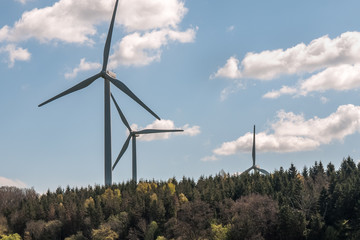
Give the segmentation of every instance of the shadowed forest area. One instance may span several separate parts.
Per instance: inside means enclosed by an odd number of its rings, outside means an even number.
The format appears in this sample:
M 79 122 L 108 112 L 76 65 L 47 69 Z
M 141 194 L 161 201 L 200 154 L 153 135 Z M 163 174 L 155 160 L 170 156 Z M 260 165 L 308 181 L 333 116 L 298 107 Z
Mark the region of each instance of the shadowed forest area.
M 298 170 L 292 164 L 286 171 L 282 168 L 268 176 L 261 175 L 257 173 L 234 176 L 220 172 L 217 176 L 202 177 L 197 181 L 185 177 L 180 180 L 170 179 L 166 182 L 150 181 L 143 181 L 137 184 L 130 182 L 115 184 L 110 187 L 99 186 L 83 188 L 59 188 L 54 192 L 49 191 L 41 196 L 32 189 L 20 189 L 13 187 L 0 187 L 0 239 L 64 239 L 69 240 L 96 239 L 144 239 L 148 240 L 183 239 L 351 239 L 360 239 L 360 166 L 348 156 L 337 171 L 332 163 L 325 166 L 320 162 L 311 167 Z

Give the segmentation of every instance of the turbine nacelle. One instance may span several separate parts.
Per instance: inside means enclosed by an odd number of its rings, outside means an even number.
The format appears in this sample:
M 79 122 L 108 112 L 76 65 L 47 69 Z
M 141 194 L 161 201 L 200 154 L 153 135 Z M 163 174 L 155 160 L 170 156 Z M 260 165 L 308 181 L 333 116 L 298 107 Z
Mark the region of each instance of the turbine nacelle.
M 112 78 L 116 79 L 116 73 L 112 72 L 108 70 L 106 71 L 106 75 L 107 75 Z

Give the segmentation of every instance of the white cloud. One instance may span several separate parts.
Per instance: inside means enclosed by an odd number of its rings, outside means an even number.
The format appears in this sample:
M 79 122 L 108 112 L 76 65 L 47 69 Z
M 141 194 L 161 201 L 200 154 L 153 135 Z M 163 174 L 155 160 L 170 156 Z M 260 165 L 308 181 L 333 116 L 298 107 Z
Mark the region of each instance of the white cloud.
M 263 94 L 263 98 L 272 98 L 272 99 L 280 97 L 282 95 L 287 94 L 289 95 L 297 93 L 297 89 L 295 88 L 290 87 L 286 86 L 281 86 L 283 87 L 279 90 L 273 90 L 270 92 L 269 92 L 264 95 Z
M 142 34 L 138 32 L 133 33 L 126 36 L 115 46 L 115 52 L 110 56 L 109 61 L 109 68 L 115 68 L 120 65 L 133 65 L 138 66 L 147 65 L 152 62 L 160 60 L 161 52 L 161 48 L 169 43 L 170 40 L 182 42 L 182 43 L 194 41 L 196 30 L 194 29 L 189 29 L 184 32 L 180 32 L 167 29 L 160 30 L 156 30 Z
M 271 129 L 256 134 L 256 149 L 260 152 L 294 152 L 314 150 L 324 144 L 328 144 L 336 140 L 341 141 L 347 136 L 360 131 L 360 106 L 344 105 L 338 107 L 337 111 L 324 118 L 315 117 L 305 121 L 303 114 L 297 115 L 291 112 L 278 111 L 277 120 L 271 125 Z M 238 152 L 251 152 L 253 134 L 249 132 L 233 141 L 225 142 L 218 148 L 213 150 L 214 156 L 227 155 L 232 155 Z
M 350 65 L 345 64 L 340 66 L 330 67 L 319 73 L 314 75 L 300 83 L 300 90 L 302 95 L 305 95 L 310 92 L 316 91 L 323 92 L 330 89 L 338 91 L 342 91 L 347 90 L 356 89 L 360 87 L 360 64 Z
M 12 186 L 20 188 L 25 188 L 28 186 L 25 183 L 17 179 L 14 180 L 3 177 L 0 176 L 0 186 Z
M 8 55 L 8 65 L 10 68 L 14 66 L 16 60 L 17 61 L 29 61 L 31 57 L 31 55 L 28 51 L 27 49 L 24 49 L 20 47 L 16 47 L 16 45 L 12 44 L 8 44 L 7 46 L 0 48 L 0 53 L 7 53 Z
M 238 79 L 242 77 L 238 64 L 239 66 L 239 60 L 234 57 L 230 57 L 224 67 L 218 69 L 218 71 L 214 74 L 210 76 L 211 79 L 215 78 L 224 77 L 222 78 Z
M 94 35 L 97 32 L 95 26 L 105 21 L 109 21 L 112 14 L 115 1 L 81 0 L 60 0 L 51 6 L 40 9 L 36 8 L 30 11 L 24 12 L 21 18 L 15 23 L 13 27 L 5 26 L 0 30 L 0 40 L 15 41 L 22 41 L 30 38 L 34 38 L 41 41 L 58 40 L 66 42 L 84 43 L 93 41 L 89 37 Z M 128 31 L 144 31 L 161 28 L 168 28 L 177 29 L 178 25 L 182 20 L 187 11 L 182 1 L 176 0 L 169 0 L 165 1 L 159 0 L 121 0 L 119 3 L 116 21 Z
M 276 98 L 282 95 L 287 94 L 294 94 L 306 96 L 309 92 L 324 92 L 328 90 L 342 91 L 358 89 L 360 88 L 360 64 L 351 65 L 347 64 L 342 65 L 330 67 L 302 81 L 300 81 L 296 87 L 291 87 L 283 86 L 283 88 L 277 91 L 273 91 L 269 92 L 264 95 L 265 98 Z M 284 89 L 288 89 L 292 91 L 283 91 Z
M 100 63 L 92 62 L 86 62 L 86 60 L 87 59 L 83 58 L 80 60 L 80 64 L 77 67 L 72 70 L 72 72 L 66 73 L 65 74 L 65 78 L 75 78 L 79 72 L 86 71 L 99 68 L 101 67 L 101 65 Z
M 23 41 L 34 38 L 42 42 L 46 42 L 52 40 L 56 40 L 71 43 L 91 43 L 94 41 L 89 38 L 96 34 L 96 30 L 95 25 L 109 19 L 113 5 L 113 1 L 81 0 L 60 0 L 51 6 L 40 9 L 36 8 L 30 11 L 24 12 L 19 20 L 15 23 L 13 27 L 5 26 L 0 29 L 0 41 L 16 42 Z
M 184 125 L 184 126 L 179 128 L 175 126 L 174 122 L 171 120 L 167 120 L 163 119 L 161 120 L 156 120 L 152 123 L 143 128 L 140 128 L 138 125 L 134 124 L 131 125 L 131 129 L 135 131 L 137 131 L 141 129 L 183 129 L 185 131 L 181 132 L 167 133 L 145 134 L 139 136 L 138 139 L 144 141 L 149 141 L 163 139 L 167 139 L 171 137 L 173 135 L 180 135 L 195 136 L 199 134 L 200 132 L 200 127 L 195 125 L 195 126 L 190 127 L 189 124 Z
M 189 124 L 185 124 L 181 129 L 182 129 L 185 131 L 178 134 L 190 136 L 195 136 L 199 134 L 200 134 L 201 130 L 200 132 L 200 126 L 195 125 L 195 126 L 190 127 Z
M 311 41 L 308 45 L 301 43 L 285 50 L 280 49 L 269 51 L 265 51 L 258 53 L 247 53 L 241 63 L 242 73 L 242 77 L 264 80 L 270 80 L 285 74 L 296 74 L 306 72 L 313 72 L 324 68 L 341 64 L 351 63 L 360 61 L 360 57 L 358 53 L 360 50 L 360 32 L 346 32 L 331 40 L 327 35 Z
M 189 29 L 183 32 L 179 30 L 179 25 L 188 10 L 184 7 L 184 2 L 180 0 L 121 0 L 119 3 L 116 21 L 128 34 L 117 44 L 116 51 L 112 56 L 112 66 L 125 65 L 136 65 L 141 66 L 160 59 L 161 49 L 171 41 L 183 43 L 191 42 L 195 39 L 196 29 Z M 25 41 L 32 38 L 36 39 L 41 42 L 58 41 L 69 43 L 90 44 L 94 42 L 93 38 L 97 33 L 96 26 L 104 22 L 108 22 L 111 16 L 115 1 L 81 0 L 60 0 L 51 6 L 24 12 L 21 17 L 12 27 L 7 25 L 0 28 L 0 42 L 16 42 Z
M 312 150 L 319 146 L 318 142 L 308 138 L 292 136 L 280 136 L 273 134 L 268 134 L 264 132 L 259 132 L 261 133 L 256 134 L 256 147 L 257 151 L 262 152 L 290 152 L 305 151 Z M 218 148 L 213 151 L 215 155 L 232 155 L 238 152 L 250 152 L 252 147 L 252 140 L 253 134 L 249 132 L 243 136 L 234 141 L 224 143 Z
M 313 139 L 322 144 L 328 144 L 334 140 L 343 140 L 348 135 L 353 134 L 360 129 L 360 106 L 355 106 L 351 104 L 339 106 L 336 112 L 323 119 L 316 117 L 305 121 L 303 115 L 296 115 L 292 112 L 286 113 L 283 111 L 278 112 L 278 121 L 272 125 L 272 128 L 277 135 L 284 136 L 299 136 Z
M 171 30 L 169 30 L 167 34 L 168 34 L 169 39 L 173 41 L 178 41 L 181 43 L 186 43 L 193 42 L 195 39 L 196 32 L 198 29 L 198 27 L 194 27 L 196 28 L 190 28 L 183 32 Z
M 159 0 L 123 0 L 119 2 L 118 22 L 122 24 L 129 32 L 134 31 L 144 31 L 153 29 L 164 28 L 171 28 L 176 29 L 181 21 L 188 10 L 184 7 L 184 2 L 177 0 L 165 0 L 167 1 Z
M 305 95 L 309 92 L 314 91 L 326 91 L 332 89 L 342 91 L 360 87 L 360 82 L 357 77 L 360 70 L 360 55 L 358 54 L 360 50 L 360 32 L 346 32 L 335 38 L 331 39 L 326 35 L 311 41 L 308 45 L 301 43 L 287 49 L 266 50 L 259 53 L 248 52 L 241 61 L 234 57 L 230 57 L 224 66 L 209 77 L 213 78 L 246 79 L 269 80 L 275 79 L 282 75 L 290 75 L 307 73 L 314 74 L 305 81 L 299 81 L 297 87 L 292 87 L 284 86 L 279 90 L 274 90 L 265 94 L 263 98 L 276 98 L 284 94 L 294 94 Z
M 235 84 L 231 86 L 224 88 L 221 92 L 220 96 L 220 100 L 223 101 L 227 99 L 229 95 L 230 95 L 236 92 L 241 88 L 243 87 L 243 84 L 238 80 L 241 76 L 241 73 L 239 67 L 238 69 L 239 60 L 238 60 L 234 57 L 230 57 L 224 67 L 218 69 L 218 71 L 210 76 L 210 79 L 221 77 L 232 79 L 234 80 Z

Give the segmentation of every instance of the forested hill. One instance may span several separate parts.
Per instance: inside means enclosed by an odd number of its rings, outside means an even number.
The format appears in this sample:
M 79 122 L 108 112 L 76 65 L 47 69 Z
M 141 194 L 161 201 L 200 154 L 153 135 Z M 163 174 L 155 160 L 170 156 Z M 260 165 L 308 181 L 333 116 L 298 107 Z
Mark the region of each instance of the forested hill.
M 20 189 L 9 187 L 0 187 L 0 234 L 3 239 L 163 239 L 337 239 L 360 239 L 360 167 L 349 157 L 344 159 L 339 169 L 335 170 L 334 165 L 323 166 L 321 162 L 299 171 L 292 164 L 288 170 L 281 169 L 268 176 L 256 174 L 233 176 L 223 173 L 208 177 L 202 177 L 196 181 L 186 178 L 180 180 L 170 179 L 166 182 L 149 181 L 137 183 L 131 182 L 114 185 L 109 188 L 98 186 L 85 188 L 65 189 L 58 188 L 55 192 L 48 192 L 42 195 L 37 194 L 33 189 Z

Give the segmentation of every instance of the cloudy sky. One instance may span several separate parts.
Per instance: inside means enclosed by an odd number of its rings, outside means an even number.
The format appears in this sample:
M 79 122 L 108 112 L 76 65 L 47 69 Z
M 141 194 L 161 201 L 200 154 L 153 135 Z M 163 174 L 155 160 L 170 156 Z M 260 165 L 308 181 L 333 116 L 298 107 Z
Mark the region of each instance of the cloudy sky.
M 344 156 L 351 155 L 357 162 L 360 158 L 358 142 L 360 142 L 360 25 L 358 16 L 359 2 L 354 0 L 344 2 L 332 0 L 308 1 L 241 1 L 235 0 L 221 1 L 201 0 L 193 1 L 171 0 L 119 0 L 108 68 L 163 120 L 158 121 L 114 86 L 111 90 L 133 129 L 152 128 L 180 128 L 186 130 L 180 134 L 150 135 L 138 138 L 138 178 L 164 180 L 173 177 L 180 179 L 184 176 L 195 178 L 217 174 L 221 169 L 230 173 L 240 172 L 251 166 L 252 127 L 256 124 L 257 164 L 270 172 L 293 163 L 300 169 L 313 165 L 315 161 L 332 162 L 338 168 Z M 103 142 L 103 80 L 99 79 L 85 89 L 59 99 L 40 108 L 37 105 L 98 72 L 101 67 L 103 48 L 115 0 L 1 0 L 0 5 L 0 69 L 2 76 L 0 82 L 0 186 L 34 187 L 39 192 L 68 186 L 84 186 L 104 183 Z M 116 158 L 127 136 L 126 129 L 112 104 L 112 156 Z M 120 161 L 113 173 L 114 183 L 131 179 L 131 155 L 129 150 Z

